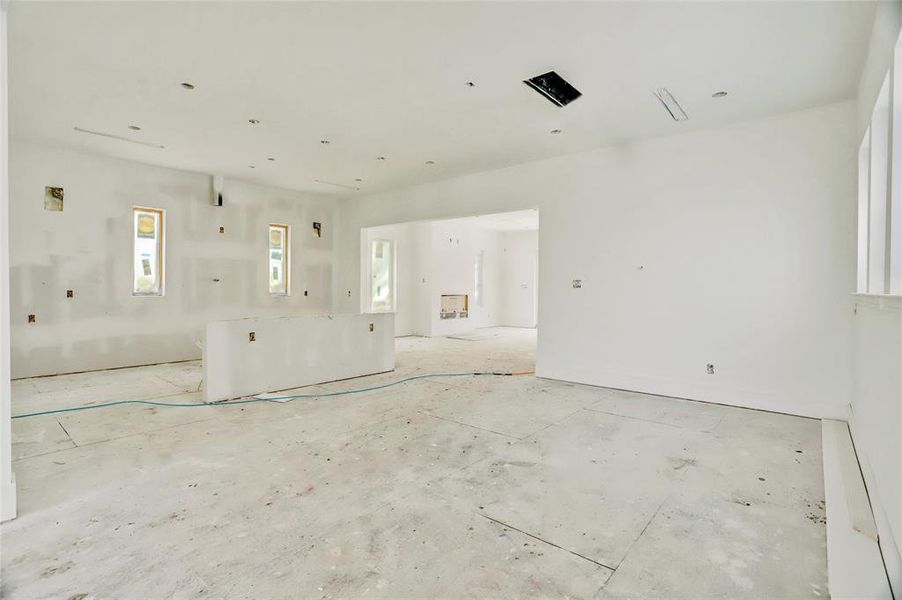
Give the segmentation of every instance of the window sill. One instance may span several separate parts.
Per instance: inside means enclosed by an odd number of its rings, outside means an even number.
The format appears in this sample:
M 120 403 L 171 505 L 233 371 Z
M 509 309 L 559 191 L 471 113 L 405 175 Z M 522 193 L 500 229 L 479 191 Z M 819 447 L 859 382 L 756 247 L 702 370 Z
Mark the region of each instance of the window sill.
M 856 297 L 870 298 L 889 299 L 895 299 L 902 300 L 902 294 L 886 294 L 864 293 L 855 292 L 851 294 Z

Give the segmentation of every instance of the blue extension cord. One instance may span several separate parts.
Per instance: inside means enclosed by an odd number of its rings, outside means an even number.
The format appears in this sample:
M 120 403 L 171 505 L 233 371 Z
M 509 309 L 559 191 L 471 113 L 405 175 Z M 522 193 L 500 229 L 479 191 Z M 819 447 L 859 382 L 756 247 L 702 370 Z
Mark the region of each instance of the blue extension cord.
M 57 409 L 16 415 L 12 415 L 12 419 L 24 418 L 93 409 L 110 407 L 119 405 L 136 404 L 165 407 L 207 407 L 228 406 L 281 400 L 288 401 L 299 399 L 328 397 L 368 392 L 391 387 L 415 380 L 433 377 L 454 377 L 487 375 L 496 376 L 511 376 L 527 373 L 477 372 L 466 372 L 464 373 L 441 373 L 412 376 L 388 383 L 370 387 L 314 394 L 303 394 L 262 398 L 254 398 L 214 403 L 170 403 L 147 400 L 128 400 L 116 401 L 92 405 Z

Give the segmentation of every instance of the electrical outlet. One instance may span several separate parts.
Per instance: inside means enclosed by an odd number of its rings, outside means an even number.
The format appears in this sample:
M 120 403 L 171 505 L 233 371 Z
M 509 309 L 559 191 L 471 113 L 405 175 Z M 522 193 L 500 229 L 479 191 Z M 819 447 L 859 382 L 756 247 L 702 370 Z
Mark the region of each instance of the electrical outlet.
M 708 365 L 707 363 L 707 374 L 712 375 L 714 374 L 714 364 L 709 363 Z
M 351 295 L 351 290 L 348 290 L 347 292 L 347 296 L 350 297 L 351 297 L 352 293 Z
M 372 332 L 374 331 L 374 323 L 369 323 L 369 331 Z
M 74 290 L 70 290 L 72 289 L 66 291 L 66 298 L 74 298 Z
M 27 317 L 27 322 L 30 323 L 35 323 L 36 321 L 36 315 L 34 314 L 29 314 Z
M 220 234 L 224 234 L 225 232 L 225 228 L 221 226 L 219 228 L 219 232 Z
M 580 279 L 576 279 L 572 280 L 572 286 L 574 289 L 578 289 L 582 287 L 582 280 Z
M 254 342 L 256 341 L 256 337 L 255 332 L 251 331 L 253 332 L 249 332 L 248 337 L 249 342 Z

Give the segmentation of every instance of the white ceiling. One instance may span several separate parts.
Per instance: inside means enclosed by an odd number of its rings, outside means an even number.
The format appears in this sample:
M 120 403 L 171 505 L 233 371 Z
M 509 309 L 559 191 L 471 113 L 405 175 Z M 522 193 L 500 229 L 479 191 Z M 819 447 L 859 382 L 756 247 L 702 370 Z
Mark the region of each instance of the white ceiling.
M 457 224 L 481 229 L 497 231 L 533 231 L 539 229 L 539 213 L 537 209 L 527 209 L 529 210 L 516 211 L 436 221 L 447 224 Z
M 11 2 L 9 17 L 10 115 L 11 135 L 141 162 L 238 178 L 292 189 L 342 195 L 400 187 L 648 137 L 666 135 L 850 98 L 854 95 L 874 15 L 874 5 L 865 2 L 569 3 L 556 2 L 446 3 L 143 3 Z M 558 108 L 521 83 L 522 79 L 555 69 L 585 94 L 566 108 Z M 674 123 L 651 93 L 658 86 L 667 86 L 689 114 L 688 122 Z M 161 149 L 75 132 L 74 126 L 166 146 Z M 318 183 L 316 179 L 361 188 L 360 192 Z M 730 92 L 724 99 L 710 97 L 718 89 Z M 197 86 L 192 92 L 181 88 L 185 80 Z

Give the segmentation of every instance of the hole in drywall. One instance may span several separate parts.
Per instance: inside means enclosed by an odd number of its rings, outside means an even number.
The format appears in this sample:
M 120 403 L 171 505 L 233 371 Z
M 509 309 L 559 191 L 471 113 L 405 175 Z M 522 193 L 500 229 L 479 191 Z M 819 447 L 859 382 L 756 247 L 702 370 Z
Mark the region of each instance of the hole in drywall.
M 70 290 L 72 289 L 66 291 L 66 297 L 69 298 L 74 298 L 74 290 Z
M 308 290 L 304 290 L 304 296 L 307 297 L 308 295 Z
M 27 322 L 30 323 L 35 323 L 36 321 L 36 315 L 34 314 L 29 314 L 27 317 Z
M 554 104 L 561 108 L 583 95 L 562 77 L 554 71 L 551 71 L 528 79 L 523 82 L 546 98 Z
M 225 232 L 225 228 L 222 226 L 220 226 L 219 229 L 219 233 L 222 234 Z
M 707 370 L 707 374 L 712 375 L 714 374 L 714 364 L 710 364 L 710 363 L 706 365 Z
M 51 211 L 63 211 L 64 193 L 64 189 L 61 187 L 55 187 L 45 186 L 44 205 L 44 210 Z
M 440 319 L 468 318 L 468 294 L 449 294 L 441 296 L 440 311 Z
M 374 323 L 369 323 L 369 331 L 372 332 L 374 331 Z
M 313 232 L 313 236 L 318 238 L 322 237 L 322 226 L 320 222 L 313 222 L 312 226 Z
M 250 342 L 254 342 L 256 341 L 256 337 L 255 332 L 249 332 L 248 335 L 248 341 Z

